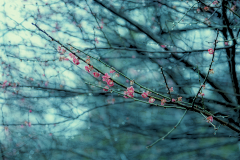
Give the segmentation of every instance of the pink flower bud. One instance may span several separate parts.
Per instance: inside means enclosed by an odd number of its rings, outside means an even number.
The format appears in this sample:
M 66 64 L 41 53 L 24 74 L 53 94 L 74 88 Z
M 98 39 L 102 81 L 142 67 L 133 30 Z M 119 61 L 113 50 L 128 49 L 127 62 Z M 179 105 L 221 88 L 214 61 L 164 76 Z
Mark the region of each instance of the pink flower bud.
M 152 97 L 149 98 L 149 103 L 152 103 L 156 100 Z
M 205 122 L 209 122 L 207 123 L 212 122 L 213 122 L 213 118 L 214 117 L 210 116 L 206 118 L 208 120 Z
M 94 76 L 94 77 L 98 78 L 100 75 L 101 74 L 97 72 L 93 72 Z
M 103 91 L 108 91 L 109 87 L 107 86 L 106 85 L 104 90 L 103 88 Z
M 148 96 L 149 95 L 145 92 L 140 95 L 144 98 L 147 98 Z
M 214 52 L 215 51 L 211 48 L 209 49 L 208 50 L 209 54 L 213 54 Z

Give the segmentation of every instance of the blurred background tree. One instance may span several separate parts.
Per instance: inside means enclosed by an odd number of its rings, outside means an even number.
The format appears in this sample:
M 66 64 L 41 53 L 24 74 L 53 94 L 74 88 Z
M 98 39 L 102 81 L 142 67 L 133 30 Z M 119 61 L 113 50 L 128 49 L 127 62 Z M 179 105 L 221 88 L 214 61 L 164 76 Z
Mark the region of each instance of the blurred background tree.
M 1 128 L 0 146 L 2 159 L 46 159 L 50 160 L 67 159 L 75 160 L 84 159 L 105 160 L 119 159 L 123 160 L 156 159 L 170 159 L 174 160 L 183 159 L 240 159 L 239 153 L 240 147 L 239 139 L 240 117 L 239 107 L 240 103 L 239 84 L 239 47 L 238 42 L 239 30 L 239 1 L 215 0 L 189 1 L 147 0 L 122 0 L 118 1 L 96 0 L 1 0 L 0 14 L 1 74 L 0 80 L 1 84 L 0 114 Z M 114 84 L 107 92 L 102 89 L 108 85 L 101 79 L 105 72 L 109 74 Z M 124 98 L 123 93 L 132 85 L 135 91 L 134 98 Z M 147 91 L 152 92 L 147 98 L 142 98 L 141 94 Z M 150 148 L 145 148 L 159 139 L 161 140 Z M 149 97 L 154 97 L 154 103 L 149 103 Z M 89 65 L 94 67 L 88 71 Z M 101 72 L 100 77 L 94 75 Z M 175 98 L 175 102 L 170 101 Z

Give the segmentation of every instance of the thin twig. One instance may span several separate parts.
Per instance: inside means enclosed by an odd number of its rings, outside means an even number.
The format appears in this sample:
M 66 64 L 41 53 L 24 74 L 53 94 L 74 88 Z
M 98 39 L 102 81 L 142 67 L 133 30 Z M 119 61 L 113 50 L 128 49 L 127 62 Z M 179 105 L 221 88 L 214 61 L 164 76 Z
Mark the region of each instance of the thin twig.
M 97 23 L 99 28 L 102 32 L 108 43 L 111 49 L 111 45 L 108 39 L 105 34 L 102 30 L 97 19 L 95 15 L 92 11 L 86 0 L 85 0 L 88 7 L 89 7 L 90 11 L 94 17 Z
M 187 14 L 193 7 L 194 5 L 198 3 L 198 2 L 194 4 L 189 8 L 190 9 L 186 12 L 185 12 L 184 16 L 178 21 L 176 25 L 173 26 L 173 28 L 179 24 L 179 23 Z
M 217 32 L 217 34 L 215 42 L 213 51 L 214 51 L 211 63 L 210 63 L 209 67 L 208 72 L 204 80 L 203 85 L 205 85 L 207 79 L 209 74 L 209 72 L 214 61 L 213 60 L 214 60 L 215 50 L 217 44 L 217 40 L 219 33 L 218 29 Z M 198 96 L 198 95 L 200 92 L 202 88 L 202 85 L 201 85 L 196 95 L 193 100 L 192 105 L 193 108 L 195 101 Z
M 181 118 L 175 126 L 164 136 L 156 141 L 150 145 L 145 148 L 149 149 L 150 148 L 161 140 L 165 140 L 163 139 L 168 136 L 172 131 L 176 129 L 179 124 L 180 124 L 183 119 L 183 118 L 186 114 L 188 110 L 186 110 Z
M 172 101 L 172 99 L 169 87 L 168 86 L 165 75 L 164 75 L 162 67 L 159 68 L 161 68 L 161 72 L 162 72 L 165 83 L 168 90 L 169 95 L 171 99 Z
M 232 11 L 231 7 L 230 9 L 227 5 L 223 5 L 227 8 L 234 14 L 240 18 L 240 16 L 236 13 L 233 11 Z
M 200 70 L 198 68 L 198 66 L 197 66 L 199 78 L 199 83 L 201 87 L 200 74 Z M 204 103 L 203 94 L 202 96 L 202 106 L 204 110 Z M 202 88 L 200 92 L 202 93 Z

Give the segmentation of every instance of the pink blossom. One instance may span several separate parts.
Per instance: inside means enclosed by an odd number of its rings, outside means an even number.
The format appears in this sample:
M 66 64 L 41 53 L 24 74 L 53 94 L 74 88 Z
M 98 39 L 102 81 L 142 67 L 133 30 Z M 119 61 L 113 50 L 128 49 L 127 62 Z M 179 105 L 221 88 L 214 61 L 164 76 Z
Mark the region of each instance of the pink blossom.
M 148 96 L 149 95 L 145 92 L 140 95 L 144 98 L 147 98 Z
M 132 98 L 134 97 L 134 94 L 132 94 L 128 92 L 128 94 L 127 95 Z
M 171 92 L 173 92 L 173 87 L 172 87 L 168 90 Z
M 89 70 L 92 71 L 93 70 L 93 66 L 89 65 Z
M 151 94 L 151 92 L 147 91 L 146 92 L 147 95 Z
M 159 45 L 163 48 L 166 48 L 166 45 Z
M 104 90 L 103 88 L 103 91 L 108 91 L 109 87 L 107 86 L 106 85 Z
M 90 64 L 90 59 L 86 59 L 86 63 L 89 64 Z
M 96 36 L 95 40 L 98 45 L 99 42 L 97 38 Z
M 29 121 L 28 126 L 31 127 L 31 122 L 30 123 Z
M 124 91 L 124 98 L 129 98 L 129 97 L 133 98 L 135 96 L 127 91 Z
M 131 87 L 128 87 L 126 92 L 125 90 L 124 93 L 125 94 L 128 96 L 133 98 L 134 96 L 134 89 L 131 85 Z
M 214 52 L 215 51 L 211 48 L 209 49 L 208 50 L 209 54 L 213 54 Z
M 101 77 L 104 78 L 102 80 L 107 82 L 107 78 L 108 79 L 111 77 L 107 74 L 109 73 L 105 73 L 105 75 Z
M 161 105 L 164 105 L 166 103 L 166 99 L 163 98 L 161 101 Z
M 80 64 L 79 60 L 74 57 L 73 56 L 73 60 L 74 64 L 79 65 Z
M 208 120 L 205 122 L 209 122 L 207 123 L 212 122 L 213 122 L 213 118 L 214 117 L 210 116 L 206 118 Z
M 209 7 L 205 6 L 204 9 L 206 11 L 210 10 L 209 9 Z
M 202 93 L 197 94 L 200 96 L 204 96 L 206 94 Z
M 73 58 L 75 57 L 73 53 L 69 53 L 69 55 L 72 59 Z
M 236 5 L 234 5 L 231 9 L 233 12 L 236 8 Z
M 61 55 L 62 53 L 63 55 L 66 51 L 63 47 Z
M 177 100 L 173 99 L 172 98 L 172 102 L 175 102 Z
M 127 90 L 129 94 L 133 94 L 134 92 L 134 88 L 131 86 L 132 87 L 128 87 Z
M 149 98 L 149 103 L 152 103 L 156 100 L 152 97 Z
M 200 9 L 198 7 L 197 12 L 200 13 Z
M 87 66 L 85 66 L 85 70 L 89 73 L 90 73 L 90 68 Z
M 111 69 L 110 72 L 110 73 L 114 73 L 115 71 Z
M 127 96 L 125 96 L 129 93 L 126 91 L 124 91 L 124 96 L 122 97 L 126 98 L 130 98 Z
M 61 51 L 61 47 L 59 45 L 57 50 L 60 51 Z
M 212 3 L 215 5 L 218 4 L 218 1 L 216 0 Z
M 29 113 L 32 113 L 32 110 L 29 110 Z
M 109 79 L 108 78 L 107 83 L 111 88 L 114 84 L 113 81 Z
M 47 87 L 49 82 L 47 80 L 45 83 L 46 88 Z
M 69 59 L 68 58 L 64 58 L 64 60 L 69 61 Z
M 73 57 L 73 60 L 74 64 L 79 60 L 75 57 Z
M 224 42 L 225 46 L 228 46 L 228 42 Z
M 98 72 L 93 72 L 94 77 L 98 78 L 100 75 L 100 73 Z

